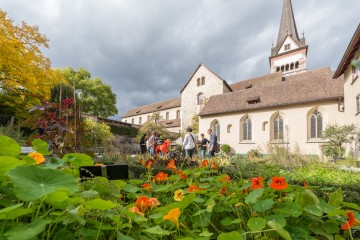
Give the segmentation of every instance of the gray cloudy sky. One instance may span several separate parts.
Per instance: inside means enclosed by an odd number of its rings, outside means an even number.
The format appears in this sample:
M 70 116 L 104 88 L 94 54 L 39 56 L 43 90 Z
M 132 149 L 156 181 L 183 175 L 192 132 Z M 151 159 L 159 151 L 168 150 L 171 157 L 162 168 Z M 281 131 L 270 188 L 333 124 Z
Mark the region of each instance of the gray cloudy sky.
M 23 21 L 40 27 L 40 31 L 50 39 L 50 48 L 43 52 L 51 59 L 53 67 L 60 68 L 71 66 L 75 68 L 83 67 L 90 71 L 93 77 L 99 77 L 110 86 L 117 95 L 118 118 L 125 112 L 131 108 L 180 96 L 179 92 L 199 64 L 204 64 L 230 83 L 270 73 L 268 58 L 272 44 L 277 38 L 283 0 L 30 0 L 1 0 L 0 7 L 17 23 Z M 299 36 L 304 31 L 309 48 L 308 59 L 308 70 L 328 66 L 335 70 L 360 20 L 360 0 L 292 0 Z

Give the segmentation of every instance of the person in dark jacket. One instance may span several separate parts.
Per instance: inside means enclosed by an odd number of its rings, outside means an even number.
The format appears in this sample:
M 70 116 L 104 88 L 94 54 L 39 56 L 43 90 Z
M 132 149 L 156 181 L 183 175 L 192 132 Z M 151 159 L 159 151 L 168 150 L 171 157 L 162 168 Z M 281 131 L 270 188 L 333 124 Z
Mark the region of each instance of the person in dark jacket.
M 146 143 L 147 137 L 146 139 L 146 134 L 145 134 L 141 137 L 140 142 L 141 154 L 146 154 L 147 150 Z

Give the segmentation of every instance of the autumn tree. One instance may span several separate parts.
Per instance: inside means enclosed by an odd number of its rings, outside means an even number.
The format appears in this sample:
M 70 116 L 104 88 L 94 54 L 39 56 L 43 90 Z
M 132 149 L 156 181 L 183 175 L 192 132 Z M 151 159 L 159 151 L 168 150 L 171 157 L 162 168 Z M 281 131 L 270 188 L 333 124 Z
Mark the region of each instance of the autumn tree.
M 118 113 L 116 105 L 116 95 L 112 91 L 111 86 L 106 84 L 99 78 L 91 79 L 91 75 L 86 69 L 82 68 L 75 70 L 70 67 L 63 69 L 59 70 L 66 80 L 68 85 L 74 88 L 78 94 L 78 103 L 81 107 L 81 111 L 98 116 L 105 117 L 112 116 Z

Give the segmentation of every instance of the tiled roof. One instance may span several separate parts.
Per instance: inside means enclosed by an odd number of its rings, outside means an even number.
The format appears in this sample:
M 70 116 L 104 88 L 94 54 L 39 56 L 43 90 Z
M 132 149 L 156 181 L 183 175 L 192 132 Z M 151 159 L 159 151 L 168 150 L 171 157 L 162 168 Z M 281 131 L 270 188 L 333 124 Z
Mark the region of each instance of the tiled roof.
M 255 109 L 260 109 L 279 106 L 283 106 L 317 101 L 335 99 L 340 98 L 344 96 L 343 87 L 344 81 L 343 77 L 336 79 L 332 79 L 333 73 L 329 67 L 319 69 L 285 77 L 278 79 L 273 73 L 265 76 L 248 80 L 242 86 L 251 84 L 260 86 L 247 89 L 241 89 L 237 91 L 219 95 L 211 96 L 204 108 L 199 115 L 202 116 L 247 111 Z M 261 84 L 259 79 L 265 79 L 267 83 Z M 258 100 L 254 102 L 247 100 L 256 98 Z M 241 86 L 239 82 L 237 86 Z
M 162 121 L 160 124 L 164 127 L 169 128 L 176 127 L 180 127 L 181 120 L 179 119 L 174 119 L 172 120 Z
M 347 68 L 350 64 L 350 62 L 354 56 L 355 52 L 356 52 L 360 45 L 360 24 L 359 24 L 344 54 L 334 75 L 334 78 L 337 78 L 344 73 Z
M 155 103 L 139 107 L 131 109 L 123 115 L 123 118 L 133 116 L 139 115 L 147 113 L 150 113 L 163 110 L 169 109 L 182 106 L 181 105 L 181 98 L 173 98 L 175 99 L 171 99 L 160 102 Z
M 237 91 L 247 89 L 264 86 L 265 85 L 273 84 L 274 83 L 281 82 L 282 80 L 281 72 L 277 72 L 275 73 L 266 75 L 250 79 L 241 81 L 230 85 L 230 86 L 233 91 Z

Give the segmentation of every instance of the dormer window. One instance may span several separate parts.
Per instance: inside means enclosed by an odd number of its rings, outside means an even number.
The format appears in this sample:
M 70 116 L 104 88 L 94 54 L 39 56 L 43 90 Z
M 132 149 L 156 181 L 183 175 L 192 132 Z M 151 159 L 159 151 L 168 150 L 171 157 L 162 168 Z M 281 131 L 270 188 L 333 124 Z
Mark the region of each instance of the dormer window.
M 137 112 L 136 110 L 136 114 L 140 113 L 141 111 L 142 110 L 138 110 Z
M 252 88 L 252 84 L 250 84 L 246 86 L 245 89 L 249 89 Z
M 290 50 L 290 46 L 291 47 L 290 43 L 285 45 L 284 44 L 284 49 L 285 51 Z
M 159 109 L 163 106 L 161 105 L 156 108 Z
M 249 105 L 256 104 L 260 102 L 260 96 L 255 96 L 253 97 L 249 97 L 246 101 Z

